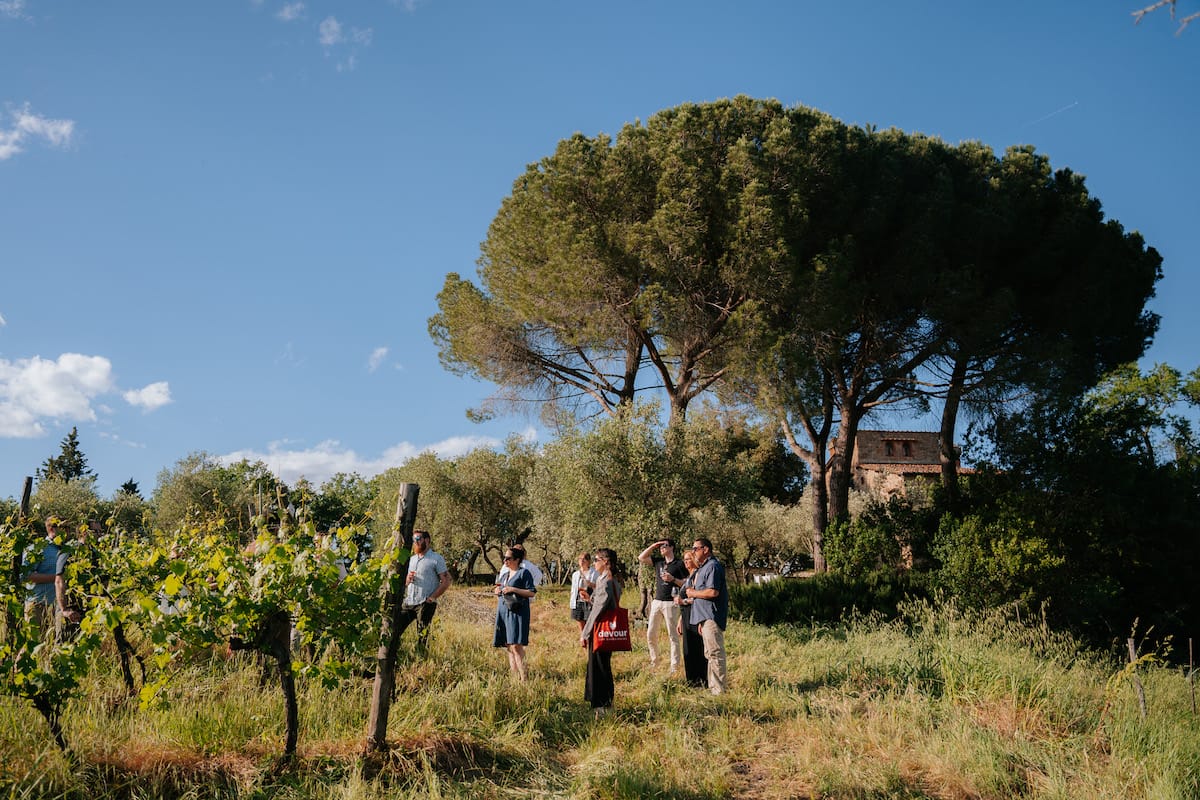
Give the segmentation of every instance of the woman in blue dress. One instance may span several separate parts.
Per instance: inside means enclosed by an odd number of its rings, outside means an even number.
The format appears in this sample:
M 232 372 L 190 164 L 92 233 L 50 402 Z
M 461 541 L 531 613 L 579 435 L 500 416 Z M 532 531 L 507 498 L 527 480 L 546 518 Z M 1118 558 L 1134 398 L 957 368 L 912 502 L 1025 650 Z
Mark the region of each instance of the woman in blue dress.
M 530 625 L 530 599 L 536 592 L 533 578 L 528 569 L 520 567 L 521 559 L 510 549 L 506 549 L 503 558 L 507 572 L 503 574 L 493 589 L 498 598 L 493 646 L 507 648 L 510 668 L 515 678 L 520 681 L 526 680 L 525 649 L 528 644 Z

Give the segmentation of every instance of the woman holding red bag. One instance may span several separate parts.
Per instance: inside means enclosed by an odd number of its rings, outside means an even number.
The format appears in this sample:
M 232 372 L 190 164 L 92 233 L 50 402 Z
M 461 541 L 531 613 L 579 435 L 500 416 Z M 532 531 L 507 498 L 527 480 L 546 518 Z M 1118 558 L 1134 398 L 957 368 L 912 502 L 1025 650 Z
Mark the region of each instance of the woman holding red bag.
M 599 575 L 592 596 L 592 608 L 581 632 L 580 645 L 588 650 L 588 657 L 585 687 L 585 699 L 589 701 L 597 717 L 604 715 L 611 708 L 615 692 L 611 661 L 611 652 L 594 650 L 592 642 L 592 635 L 598 619 L 604 612 L 619 607 L 622 583 L 627 575 L 614 550 L 602 547 L 595 554 L 593 565 Z

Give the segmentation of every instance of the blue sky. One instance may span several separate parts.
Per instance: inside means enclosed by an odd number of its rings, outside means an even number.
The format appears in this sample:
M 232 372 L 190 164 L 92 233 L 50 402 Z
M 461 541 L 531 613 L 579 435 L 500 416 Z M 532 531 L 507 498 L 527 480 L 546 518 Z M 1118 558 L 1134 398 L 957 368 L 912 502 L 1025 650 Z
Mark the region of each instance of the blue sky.
M 1164 322 L 1145 363 L 1164 361 L 1187 371 L 1196 366 L 1200 166 L 1195 151 L 1200 27 L 1179 34 L 1165 10 L 1134 26 L 1131 13 L 1147 0 L 864 3 L 662 0 L 597 4 L 552 0 L 505 3 L 494 0 L 123 2 L 0 0 L 0 496 L 11 496 L 75 425 L 103 495 L 133 477 L 148 495 L 159 472 L 191 452 L 265 460 L 286 481 L 303 474 L 318 483 L 339 470 L 372 475 L 428 447 L 448 457 L 516 433 L 539 436 L 531 419 L 510 416 L 477 426 L 464 417 L 492 388 L 442 371 L 425 326 L 447 271 L 471 276 L 488 224 L 517 175 L 573 132 L 608 133 L 669 106 L 745 94 L 812 106 L 849 122 L 923 132 L 953 142 L 976 138 L 998 149 L 1031 142 L 1057 166 L 1083 173 L 1108 212 L 1162 252 L 1165 275 L 1152 306 Z

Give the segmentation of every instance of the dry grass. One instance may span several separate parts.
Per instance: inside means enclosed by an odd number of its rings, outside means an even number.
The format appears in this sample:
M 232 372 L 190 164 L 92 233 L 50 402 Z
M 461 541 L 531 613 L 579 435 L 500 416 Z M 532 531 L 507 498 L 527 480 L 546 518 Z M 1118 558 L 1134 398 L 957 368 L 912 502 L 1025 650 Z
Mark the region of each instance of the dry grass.
M 402 797 L 725 798 L 1183 798 L 1200 796 L 1200 723 L 1192 716 L 1185 683 L 1177 672 L 1159 668 L 1143 674 L 1153 712 L 1143 724 L 1128 686 L 1105 687 L 1116 666 L 1079 652 L 1069 643 L 997 618 L 969 620 L 951 612 L 916 608 L 903 626 L 861 620 L 842 627 L 796 631 L 732 623 L 728 632 L 731 692 L 717 699 L 648 668 L 642 634 L 633 653 L 617 656 L 618 696 L 614 714 L 596 723 L 583 700 L 583 656 L 561 592 L 549 589 L 534 603 L 528 684 L 512 681 L 503 653 L 490 647 L 494 600 L 484 591 L 457 587 L 441 603 L 428 659 L 403 651 L 386 755 L 367 759 L 361 754 L 371 683 L 361 680 L 331 692 L 303 686 L 300 758 L 283 770 L 274 759 L 282 746 L 282 704 L 274 687 L 259 688 L 257 668 L 241 660 L 198 662 L 176 680 L 167 707 L 143 712 L 113 708 L 116 679 L 109 664 L 99 664 L 85 698 L 70 708 L 64 723 L 79 756 L 73 767 L 48 745 L 39 717 L 13 700 L 0 702 L 0 779 L 13 797 L 126 798 L 363 798 Z

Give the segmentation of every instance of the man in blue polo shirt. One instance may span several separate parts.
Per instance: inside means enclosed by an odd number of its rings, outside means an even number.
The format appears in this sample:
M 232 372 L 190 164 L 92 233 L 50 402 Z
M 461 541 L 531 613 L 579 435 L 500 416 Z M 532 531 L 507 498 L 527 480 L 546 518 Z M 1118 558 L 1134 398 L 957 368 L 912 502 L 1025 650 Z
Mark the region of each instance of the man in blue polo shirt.
M 65 621 L 78 622 L 83 616 L 77 609 L 66 609 L 66 587 L 64 575 L 69 553 L 62 547 L 62 538 L 58 528 L 58 520 L 52 517 L 45 522 L 46 538 L 39 561 L 25 577 L 26 583 L 32 584 L 32 591 L 26 603 L 26 613 L 35 622 L 42 637 L 46 638 L 52 629 L 57 636 Z
M 711 693 L 716 696 L 724 693 L 727 681 L 724 636 L 728 611 L 728 592 L 723 565 L 713 556 L 711 542 L 705 538 L 696 538 L 692 550 L 697 567 L 693 577 L 693 586 L 687 589 L 687 594 L 693 601 L 689 622 L 696 626 L 704 644 L 704 652 L 708 662 L 708 686 Z

